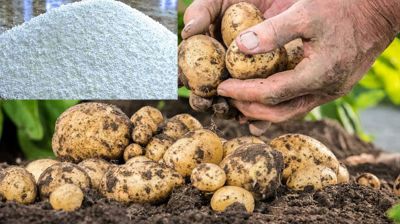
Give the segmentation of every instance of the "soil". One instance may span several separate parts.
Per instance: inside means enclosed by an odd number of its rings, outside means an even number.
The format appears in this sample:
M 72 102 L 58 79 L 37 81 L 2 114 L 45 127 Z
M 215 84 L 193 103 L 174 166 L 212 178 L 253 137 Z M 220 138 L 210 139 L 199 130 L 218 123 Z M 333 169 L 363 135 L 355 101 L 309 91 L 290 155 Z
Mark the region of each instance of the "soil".
M 168 200 L 157 205 L 143 204 L 123 204 L 107 200 L 94 191 L 86 192 L 82 208 L 74 212 L 53 211 L 47 201 L 38 202 L 32 205 L 22 205 L 12 202 L 0 202 L 0 223 L 120 223 L 260 223 L 391 223 L 385 216 L 385 212 L 398 200 L 391 192 L 393 181 L 400 173 L 400 164 L 393 166 L 382 164 L 363 164 L 348 167 L 351 175 L 351 184 L 331 186 L 319 191 L 308 189 L 302 192 L 294 192 L 281 185 L 275 197 L 262 201 L 258 201 L 253 214 L 247 214 L 241 205 L 235 204 L 223 213 L 214 213 L 209 206 L 210 195 L 205 195 L 188 185 L 175 189 Z M 344 159 L 348 156 L 363 153 L 379 154 L 381 150 L 368 143 L 363 142 L 358 138 L 348 134 L 336 123 L 332 121 L 304 122 L 299 121 L 294 121 L 272 126 L 263 138 L 267 140 L 283 133 L 302 133 L 316 138 L 331 148 L 339 159 Z M 247 127 L 239 125 L 235 122 L 211 119 L 209 115 L 192 113 L 206 126 L 214 129 L 224 137 L 229 138 L 248 134 Z M 372 172 L 381 179 L 382 185 L 380 190 L 360 186 L 354 183 L 356 176 L 364 172 Z M 186 103 L 168 104 L 163 111 L 168 117 L 178 113 L 190 111 Z M 132 114 L 140 105 L 122 101 L 117 103 L 128 115 Z M 157 104 L 157 102 L 147 102 L 143 104 Z

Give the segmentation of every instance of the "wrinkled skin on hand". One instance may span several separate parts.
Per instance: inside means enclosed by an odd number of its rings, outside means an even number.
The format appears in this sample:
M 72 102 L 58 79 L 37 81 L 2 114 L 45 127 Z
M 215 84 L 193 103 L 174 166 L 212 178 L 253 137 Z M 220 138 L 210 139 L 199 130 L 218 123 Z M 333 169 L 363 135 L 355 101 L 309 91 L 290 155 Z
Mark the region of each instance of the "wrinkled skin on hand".
M 378 56 L 390 43 L 400 29 L 400 0 L 330 0 L 248 0 L 248 2 L 255 4 L 264 14 L 266 20 L 262 23 L 243 31 L 235 40 L 242 52 L 249 54 L 267 52 L 297 38 L 302 38 L 304 45 L 304 59 L 292 70 L 281 72 L 264 79 L 241 80 L 229 79 L 219 85 L 217 94 L 232 98 L 232 103 L 249 119 L 264 120 L 279 122 L 302 116 L 317 106 L 345 95 L 362 77 L 368 70 Z M 184 20 L 186 25 L 182 33 L 183 38 L 207 31 L 212 24 L 217 23 L 227 8 L 240 0 L 196 0 L 185 12 Z

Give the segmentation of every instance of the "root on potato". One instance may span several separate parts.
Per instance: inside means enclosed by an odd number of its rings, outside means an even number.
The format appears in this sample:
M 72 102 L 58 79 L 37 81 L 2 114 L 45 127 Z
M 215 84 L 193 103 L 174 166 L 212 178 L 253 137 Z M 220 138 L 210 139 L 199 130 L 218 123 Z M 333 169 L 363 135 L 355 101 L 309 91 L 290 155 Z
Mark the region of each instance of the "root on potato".
M 211 208 L 215 211 L 221 212 L 225 210 L 226 208 L 235 203 L 239 203 L 241 204 L 246 208 L 247 212 L 252 213 L 254 209 L 255 204 L 253 195 L 248 191 L 247 190 L 240 187 L 234 186 L 225 186 L 216 191 L 213 195 L 211 199 Z
M 19 203 L 25 204 L 29 204 L 34 202 L 37 195 L 37 189 L 35 180 L 32 174 L 22 167 L 11 166 L 5 169 L 0 170 L 0 196 L 4 197 L 7 201 L 15 201 Z
M 77 186 L 73 184 L 65 184 L 58 187 L 50 194 L 49 201 L 53 209 L 58 210 L 66 211 L 68 212 L 73 211 L 81 207 L 84 196 L 84 195 L 81 189 Z

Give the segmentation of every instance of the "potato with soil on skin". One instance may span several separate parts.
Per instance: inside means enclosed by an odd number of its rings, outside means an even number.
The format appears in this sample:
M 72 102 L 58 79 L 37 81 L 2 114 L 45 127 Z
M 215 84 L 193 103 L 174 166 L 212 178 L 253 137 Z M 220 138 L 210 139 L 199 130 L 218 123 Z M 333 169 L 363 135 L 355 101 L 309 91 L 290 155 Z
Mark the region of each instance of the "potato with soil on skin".
M 290 70 L 294 69 L 297 65 L 298 64 L 303 60 L 304 56 L 304 52 L 302 39 L 298 38 L 284 45 L 284 47 L 287 53 L 287 63 L 286 70 Z
M 138 157 L 134 157 L 128 160 L 128 162 L 127 160 L 125 164 L 129 164 L 145 162 L 149 162 L 153 161 L 145 156 L 136 156 Z
M 376 189 L 380 189 L 381 184 L 379 179 L 374 174 L 368 173 L 363 173 L 356 178 L 356 182 L 360 185 L 370 187 Z
M 148 142 L 157 131 L 160 125 L 163 123 L 164 119 L 162 113 L 157 109 L 150 106 L 146 106 L 141 108 L 136 112 L 132 115 L 131 119 L 130 119 L 133 125 L 132 138 L 134 142 L 145 146 Z
M 239 186 L 255 194 L 256 197 L 266 198 L 274 195 L 281 182 L 281 174 L 283 167 L 283 159 L 281 153 L 272 149 L 266 144 L 247 144 L 240 147 L 230 154 L 225 157 L 219 165 L 225 171 L 227 178 L 226 184 L 232 186 Z
M 145 151 L 143 147 L 141 145 L 134 143 L 133 143 L 129 145 L 125 148 L 123 155 L 123 158 L 125 162 L 129 160 L 129 159 L 134 157 L 143 155 Z
M 299 169 L 310 166 L 321 165 L 325 166 L 331 169 L 337 174 L 339 167 L 340 163 L 332 152 L 327 147 L 317 140 L 308 136 L 300 134 L 286 134 L 273 139 L 269 143 L 272 148 L 282 153 L 284 160 L 285 167 L 282 174 L 282 178 L 285 182 L 291 174 L 295 172 Z
M 394 182 L 393 187 L 393 191 L 396 196 L 400 196 L 400 175 L 399 175 Z
M 0 170 L 0 197 L 4 198 L 8 201 L 15 201 L 19 203 L 25 204 L 29 204 L 34 202 L 37 195 L 37 188 L 35 180 L 32 174 L 23 168 L 14 166 L 10 166 L 10 167 Z
M 192 91 L 189 96 L 189 103 L 192 109 L 198 112 L 204 112 L 206 111 L 212 106 L 213 102 L 213 98 L 206 98 L 195 95 Z
M 73 211 L 81 207 L 83 201 L 84 195 L 81 189 L 77 186 L 73 184 L 65 184 L 58 187 L 51 193 L 49 197 L 49 201 L 53 209 L 66 211 L 68 212 Z
M 179 76 L 183 84 L 195 94 L 195 95 L 206 98 L 214 96 L 217 94 L 217 86 L 224 80 L 228 78 L 225 66 L 225 49 L 219 42 L 211 37 L 203 35 L 195 35 L 181 42 L 178 49 L 178 58 Z
M 299 190 L 297 191 L 303 190 L 307 187 L 313 187 L 314 190 L 318 190 L 328 186 L 337 184 L 337 177 L 334 171 L 327 167 L 319 165 L 311 166 L 302 168 L 297 170 L 289 176 L 286 183 L 287 187 L 294 190 Z
M 82 189 L 91 188 L 91 180 L 89 176 L 84 169 L 77 165 L 72 163 L 66 162 L 62 162 L 53 165 L 48 168 L 44 171 L 40 177 L 38 182 L 39 192 L 42 199 L 47 198 L 50 194 L 52 192 L 58 187 L 65 184 L 74 184 Z
M 350 175 L 347 168 L 342 164 L 340 164 L 338 170 L 337 175 L 336 173 L 337 177 L 337 182 L 338 184 L 342 184 L 349 183 L 350 179 Z
M 210 163 L 219 164 L 222 159 L 223 153 L 222 144 L 220 138 L 213 132 L 209 130 L 204 129 L 200 129 L 189 133 L 180 139 L 175 142 L 172 146 L 168 148 L 163 157 L 166 165 L 176 170 L 180 174 L 185 177 L 191 175 L 192 171 L 198 164 L 203 163 Z
M 40 159 L 30 162 L 25 168 L 26 170 L 31 173 L 34 177 L 36 182 L 38 182 L 38 180 L 43 171 L 49 167 L 54 164 L 59 163 L 59 161 L 52 159 Z
M 229 47 L 231 44 L 241 32 L 251 27 L 260 23 L 264 20 L 263 16 L 260 10 L 254 5 L 250 3 L 244 2 L 240 2 L 229 7 L 225 12 L 222 19 L 221 26 L 221 30 L 222 36 L 225 46 Z
M 162 159 L 164 154 L 169 147 L 174 143 L 174 140 L 168 136 L 164 134 L 160 134 L 155 136 L 150 140 L 150 141 L 146 147 L 145 154 L 146 157 L 154 161 L 158 161 Z
M 255 205 L 254 197 L 253 197 L 252 193 L 240 187 L 234 186 L 225 186 L 216 191 L 213 195 L 211 199 L 211 208 L 215 211 L 221 212 L 225 210 L 226 208 L 235 203 L 239 203 L 241 204 L 246 208 L 247 212 L 252 213 L 254 209 Z
M 57 119 L 55 130 L 52 141 L 52 147 L 55 154 L 59 159 L 74 162 L 79 162 L 85 159 L 92 158 L 117 159 L 121 157 L 124 149 L 129 144 L 131 124 L 128 117 L 118 108 L 112 105 L 91 102 L 79 104 L 68 109 Z
M 120 202 L 147 203 L 156 203 L 168 197 L 174 188 L 183 184 L 184 182 L 183 178 L 176 172 L 168 167 L 164 167 L 153 161 L 138 161 L 110 168 L 103 177 L 101 184 L 101 191 L 103 195 L 109 199 L 115 200 Z
M 243 137 L 239 137 L 231 139 L 227 141 L 223 144 L 224 158 L 233 152 L 241 146 L 247 144 L 265 144 L 265 142 L 258 138 L 253 136 L 241 136 Z
M 91 181 L 92 188 L 97 189 L 98 191 L 100 183 L 103 176 L 107 170 L 111 165 L 112 164 L 102 159 L 98 159 L 94 158 L 92 159 L 87 159 L 83 161 L 78 164 L 89 176 Z
M 218 165 L 210 163 L 203 163 L 199 165 L 194 169 L 193 170 L 191 176 L 191 181 L 192 185 L 201 191 L 210 192 L 216 191 L 216 190 L 220 188 L 225 184 L 226 180 L 226 175 L 224 171 Z
M 173 140 L 177 140 L 183 136 L 187 133 L 193 131 L 198 130 L 203 128 L 201 123 L 195 118 L 192 116 L 188 114 L 178 114 L 168 120 L 164 127 L 162 131 L 162 133 L 169 137 Z

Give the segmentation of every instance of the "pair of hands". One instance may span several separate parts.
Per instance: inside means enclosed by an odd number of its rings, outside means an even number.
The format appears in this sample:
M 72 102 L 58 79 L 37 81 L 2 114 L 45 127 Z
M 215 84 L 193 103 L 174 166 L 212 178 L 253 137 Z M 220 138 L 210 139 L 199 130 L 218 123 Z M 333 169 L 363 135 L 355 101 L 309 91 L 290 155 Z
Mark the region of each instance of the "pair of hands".
M 219 95 L 231 98 L 234 106 L 249 120 L 264 120 L 274 122 L 280 122 L 302 116 L 317 106 L 345 95 L 359 81 L 382 51 L 388 46 L 400 29 L 400 0 L 330 0 L 246 0 L 259 8 L 264 14 L 265 21 L 242 32 L 235 40 L 239 48 L 243 53 L 252 54 L 267 52 L 279 47 L 296 38 L 302 38 L 304 46 L 304 59 L 292 70 L 281 72 L 264 79 L 241 80 L 231 79 L 225 81 L 219 85 L 218 90 Z M 207 32 L 211 26 L 218 23 L 226 9 L 241 0 L 195 0 L 187 9 L 184 16 L 185 27 L 181 34 L 183 39 L 198 34 Z

